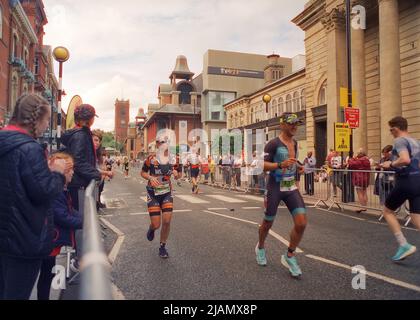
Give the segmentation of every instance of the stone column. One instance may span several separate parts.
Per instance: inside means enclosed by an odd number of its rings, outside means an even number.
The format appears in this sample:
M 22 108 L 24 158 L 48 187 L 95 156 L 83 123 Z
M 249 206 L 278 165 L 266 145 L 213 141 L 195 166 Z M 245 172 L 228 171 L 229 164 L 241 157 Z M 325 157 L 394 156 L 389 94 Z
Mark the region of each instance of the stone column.
M 327 146 L 329 148 L 334 146 L 334 122 L 341 122 L 342 120 L 340 114 L 342 108 L 339 107 L 340 103 L 340 87 L 347 87 L 346 39 L 345 30 L 345 21 L 344 10 L 341 8 L 334 8 L 321 20 L 327 33 L 327 118 Z
M 393 139 L 389 132 L 388 121 L 394 117 L 402 114 L 401 84 L 400 61 L 399 21 L 399 17 L 398 0 L 378 0 L 379 6 L 379 20 L 380 64 L 380 108 L 381 130 L 381 148 L 388 144 L 392 144 Z
M 366 95 L 366 80 L 365 76 L 366 72 L 365 63 L 365 31 L 362 29 L 351 29 L 352 57 L 352 81 L 353 91 L 356 92 L 356 101 L 353 96 L 353 106 L 359 108 L 360 112 L 360 119 L 359 128 L 353 130 L 353 149 L 356 153 L 361 148 L 367 151 L 367 118 Z

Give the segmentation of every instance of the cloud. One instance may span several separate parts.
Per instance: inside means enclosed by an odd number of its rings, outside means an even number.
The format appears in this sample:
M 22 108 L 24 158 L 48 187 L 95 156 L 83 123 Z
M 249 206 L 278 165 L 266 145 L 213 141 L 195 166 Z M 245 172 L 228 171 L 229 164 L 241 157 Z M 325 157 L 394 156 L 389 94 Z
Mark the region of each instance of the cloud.
M 49 22 L 45 28 L 44 43 L 54 46 L 63 45 L 69 49 L 71 56 L 69 61 L 64 64 L 63 86 L 68 95 L 63 100 L 64 110 L 73 95 L 80 94 L 84 101 L 95 106 L 100 117 L 94 126 L 113 131 L 115 98 L 130 99 L 131 106 L 130 117 L 133 121 L 139 107 L 146 107 L 148 103 L 157 103 L 157 92 L 159 84 L 169 82 L 169 76 L 175 65 L 176 57 L 181 54 L 186 55 L 190 69 L 198 75 L 202 71 L 203 55 L 209 49 L 215 49 L 263 54 L 277 53 L 283 56 L 291 57 L 304 52 L 304 32 L 289 21 L 303 9 L 306 0 L 283 1 L 265 0 L 256 1 L 230 0 L 199 1 L 195 0 L 159 0 L 154 2 L 142 0 L 122 0 L 118 2 L 111 0 L 92 1 L 72 0 L 43 0 Z

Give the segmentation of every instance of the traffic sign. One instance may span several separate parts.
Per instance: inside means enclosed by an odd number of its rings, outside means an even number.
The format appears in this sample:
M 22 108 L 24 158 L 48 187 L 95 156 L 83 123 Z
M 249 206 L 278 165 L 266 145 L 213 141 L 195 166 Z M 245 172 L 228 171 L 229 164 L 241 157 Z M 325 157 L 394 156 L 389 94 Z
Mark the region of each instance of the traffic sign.
M 335 151 L 340 152 L 349 152 L 350 150 L 350 137 L 351 131 L 348 123 L 335 123 Z
M 353 108 L 345 108 L 345 120 L 349 125 L 350 128 L 353 129 L 359 128 L 360 116 L 360 109 L 355 107 L 351 107 Z

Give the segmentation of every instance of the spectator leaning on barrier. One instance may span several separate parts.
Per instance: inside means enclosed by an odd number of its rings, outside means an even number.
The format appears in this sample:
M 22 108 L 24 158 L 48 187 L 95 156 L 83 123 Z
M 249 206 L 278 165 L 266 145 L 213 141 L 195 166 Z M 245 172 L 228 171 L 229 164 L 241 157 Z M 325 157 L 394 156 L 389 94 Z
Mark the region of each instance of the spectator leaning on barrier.
M 352 183 L 356 190 L 360 204 L 361 206 L 366 207 L 368 202 L 367 189 L 369 185 L 370 172 L 352 172 Z M 371 168 L 369 159 L 364 151 L 360 150 L 356 157 L 348 159 L 348 169 L 353 170 L 370 171 Z M 355 211 L 359 213 L 367 210 L 365 208 Z
M 9 125 L 0 132 L 0 279 L 0 299 L 25 300 L 29 298 L 39 272 L 42 260 L 50 254 L 52 247 L 52 213 L 51 206 L 56 197 L 62 192 L 65 181 L 64 173 L 66 168 L 66 161 L 60 160 L 48 162 L 46 152 L 35 139 L 43 135 L 49 124 L 51 115 L 49 102 L 35 94 L 25 94 L 18 99 Z
M 393 145 L 388 145 L 382 149 L 382 157 L 376 165 L 375 170 L 382 171 L 384 173 L 378 173 L 375 180 L 375 185 L 374 194 L 379 196 L 381 206 L 385 205 L 385 200 L 393 188 L 394 186 L 394 175 L 392 172 L 393 170 L 389 168 L 387 169 L 380 167 L 383 163 L 392 159 L 392 153 Z
M 304 164 L 305 182 L 305 190 L 306 194 L 310 195 L 314 195 L 314 175 L 316 164 L 316 159 L 313 155 L 312 151 L 307 152 L 307 156 L 304 160 Z
M 343 176 L 341 171 L 333 171 L 332 175 L 333 193 L 334 196 L 337 196 L 337 185 L 340 189 L 341 188 L 342 184 L 342 176 Z M 331 168 L 334 170 L 338 170 L 342 169 L 342 158 L 339 154 L 338 152 L 334 151 L 333 152 L 331 159 L 329 163 Z
M 101 181 L 101 173 L 97 168 L 97 162 L 96 151 L 94 147 L 92 135 L 90 128 L 93 125 L 96 114 L 95 110 L 91 105 L 83 104 L 75 108 L 74 116 L 76 127 L 65 132 L 62 137 L 62 142 L 65 147 L 66 145 L 66 152 L 72 156 L 74 160 L 74 175 L 72 180 L 68 187 L 73 203 L 74 209 L 79 210 L 78 191 L 87 187 L 92 180 Z
M 49 300 L 50 291 L 51 287 L 51 283 L 54 277 L 52 270 L 56 263 L 56 257 L 60 252 L 62 246 L 68 246 L 75 247 L 75 229 L 81 229 L 83 225 L 83 220 L 81 214 L 73 208 L 71 198 L 69 193 L 67 190 L 67 186 L 72 179 L 74 173 L 73 168 L 74 164 L 71 156 L 65 153 L 57 153 L 50 156 L 50 161 L 61 159 L 65 161 L 67 166 L 65 173 L 66 182 L 63 191 L 54 202 L 52 206 L 54 221 L 54 229 L 53 244 L 54 248 L 48 257 L 43 259 L 37 286 L 37 292 L 38 300 Z

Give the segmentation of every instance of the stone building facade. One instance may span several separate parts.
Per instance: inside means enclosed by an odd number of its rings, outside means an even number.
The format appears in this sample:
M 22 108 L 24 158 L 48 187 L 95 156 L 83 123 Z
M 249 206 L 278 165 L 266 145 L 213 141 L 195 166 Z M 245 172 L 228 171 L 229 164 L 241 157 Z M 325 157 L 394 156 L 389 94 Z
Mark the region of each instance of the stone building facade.
M 361 5 L 366 9 L 366 29 L 352 29 L 351 43 L 352 47 L 352 85 L 357 98 L 352 105 L 361 109 L 360 128 L 353 130 L 354 151 L 364 147 L 370 156 L 379 159 L 381 148 L 388 144 L 392 144 L 392 137 L 389 132 L 387 121 L 394 116 L 401 115 L 409 120 L 409 129 L 415 138 L 420 139 L 420 2 L 416 0 L 352 0 L 352 6 Z M 333 123 L 341 121 L 340 94 L 340 87 L 347 87 L 347 69 L 345 21 L 345 2 L 341 0 L 312 0 L 307 2 L 303 12 L 291 20 L 305 32 L 306 74 L 305 86 L 306 106 L 306 125 L 308 148 L 314 148 L 319 159 L 323 157 L 328 147 L 334 147 L 334 132 Z

